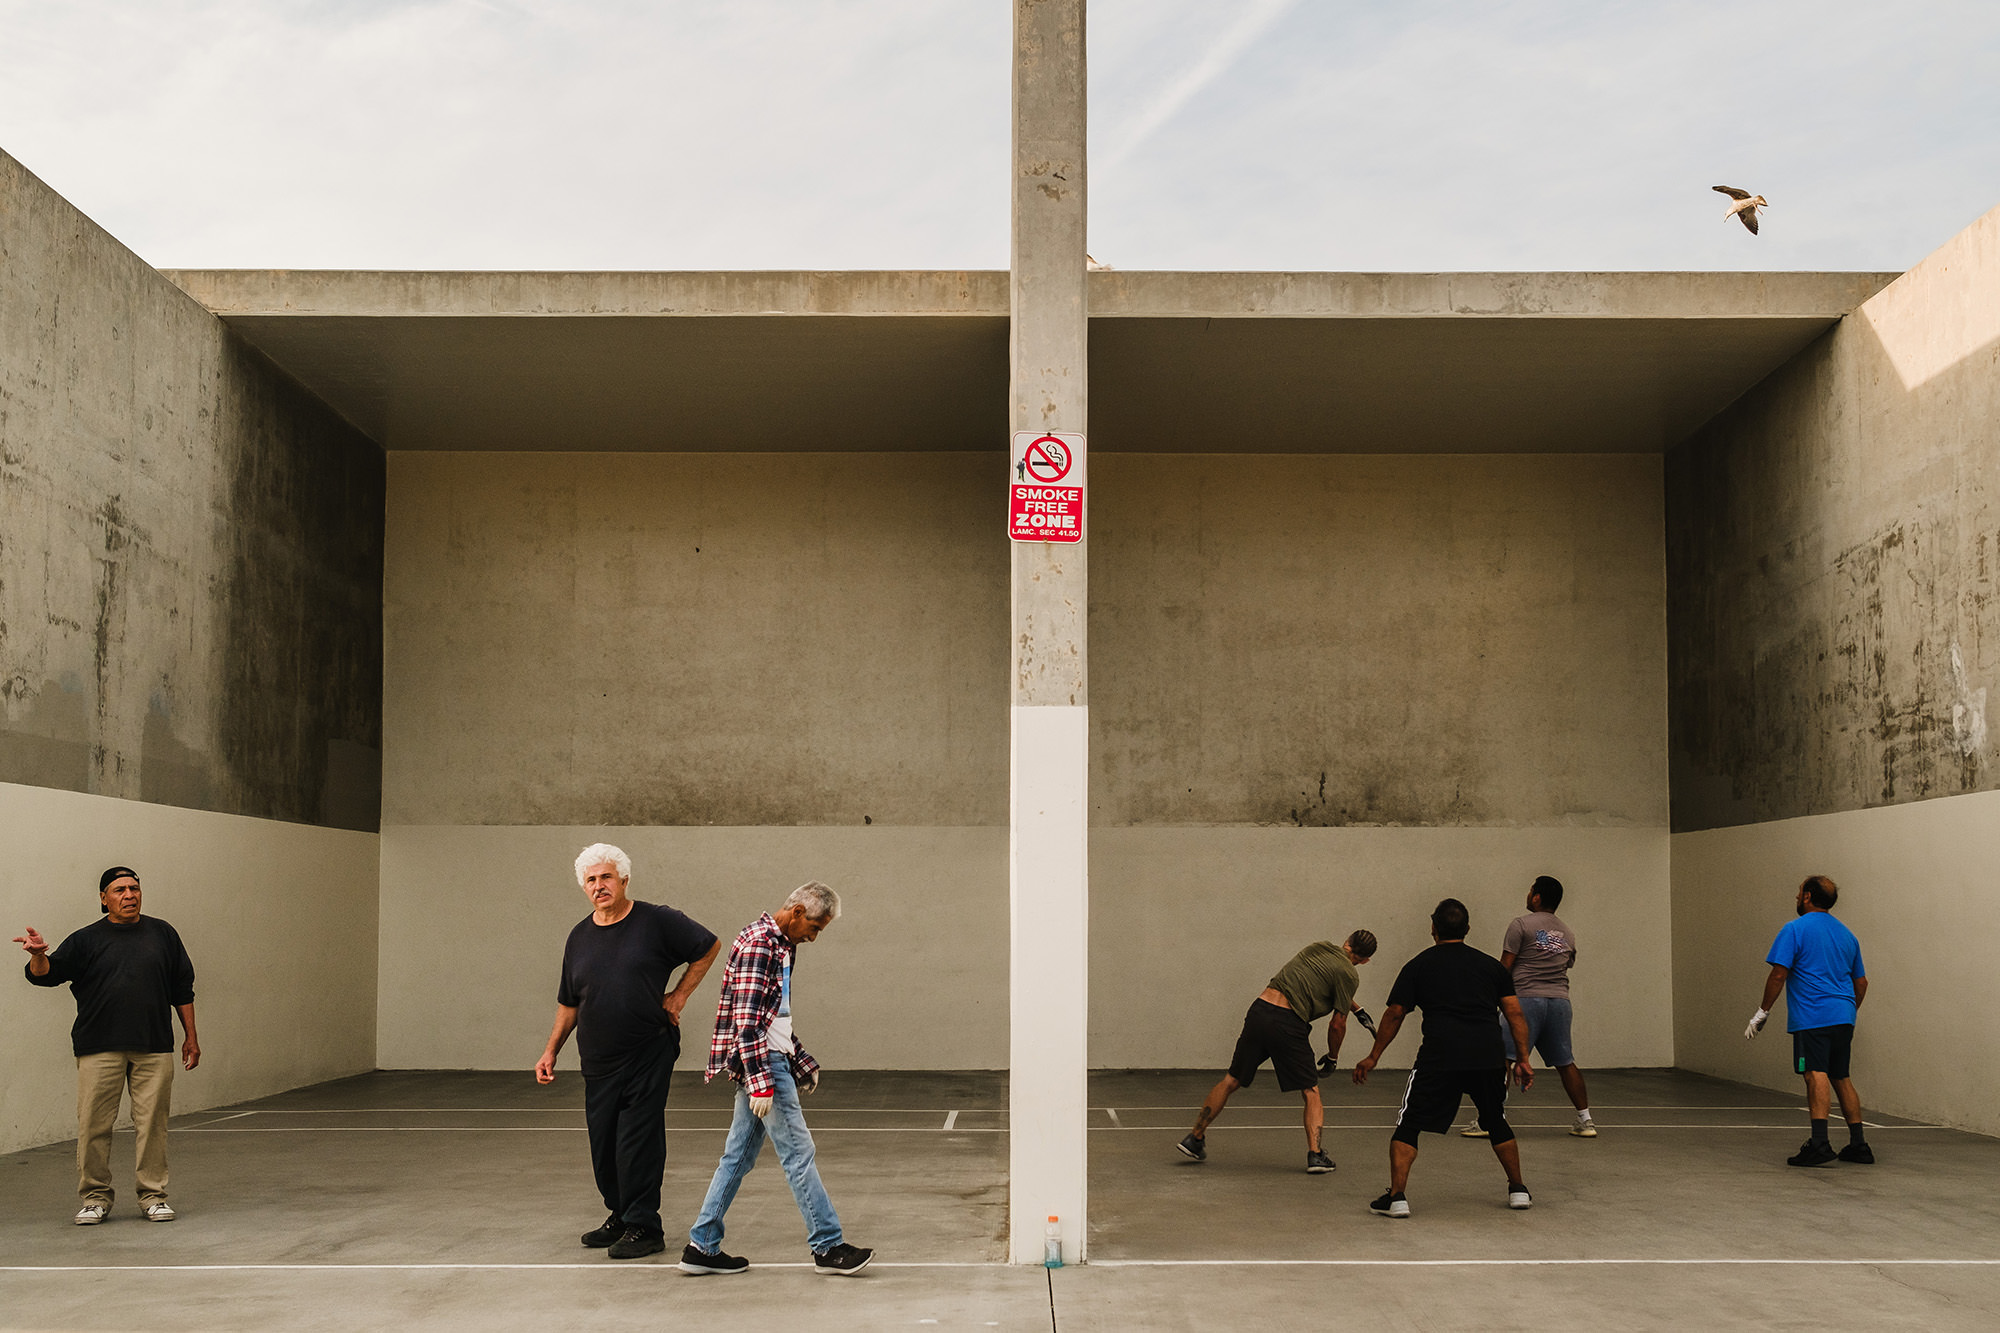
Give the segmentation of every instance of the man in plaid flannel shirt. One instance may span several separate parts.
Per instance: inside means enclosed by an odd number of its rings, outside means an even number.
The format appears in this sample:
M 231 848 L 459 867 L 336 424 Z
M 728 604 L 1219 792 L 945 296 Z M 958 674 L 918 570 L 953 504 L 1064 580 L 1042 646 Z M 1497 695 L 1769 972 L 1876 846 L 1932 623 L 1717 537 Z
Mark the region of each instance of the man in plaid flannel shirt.
M 738 1085 L 729 1137 L 678 1267 L 696 1275 L 740 1273 L 748 1268 L 748 1260 L 722 1253 L 723 1219 L 744 1178 L 754 1166 L 766 1136 L 771 1138 L 807 1228 L 816 1271 L 838 1275 L 857 1274 L 872 1260 L 872 1251 L 845 1244 L 841 1224 L 817 1172 L 813 1142 L 798 1100 L 816 1089 L 820 1070 L 793 1034 L 791 1020 L 791 976 L 797 945 L 814 941 L 841 912 L 837 893 L 815 880 L 795 889 L 776 913 L 766 913 L 738 934 L 725 967 L 705 1081 L 723 1073 Z

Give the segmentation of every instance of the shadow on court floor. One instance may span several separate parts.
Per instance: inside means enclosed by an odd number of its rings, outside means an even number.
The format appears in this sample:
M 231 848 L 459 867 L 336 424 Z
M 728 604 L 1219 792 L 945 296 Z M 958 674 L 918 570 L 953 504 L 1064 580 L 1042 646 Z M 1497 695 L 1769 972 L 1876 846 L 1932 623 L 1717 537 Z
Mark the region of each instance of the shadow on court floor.
M 808 1106 L 826 1182 L 852 1241 L 879 1250 L 876 1267 L 851 1281 L 811 1273 L 800 1218 L 768 1153 L 731 1210 L 727 1248 L 754 1261 L 740 1279 L 690 1279 L 670 1267 L 721 1147 L 727 1095 L 682 1069 L 670 1107 L 665 1207 L 672 1249 L 658 1259 L 614 1264 L 575 1240 L 603 1214 L 590 1185 L 576 1076 L 544 1089 L 517 1073 L 378 1073 L 176 1118 L 171 1145 L 177 1223 L 144 1223 L 130 1192 L 131 1138 L 115 1148 L 121 1198 L 107 1225 L 74 1228 L 73 1146 L 63 1143 L 0 1157 L 0 1328 L 294 1329 L 800 1326 L 809 1329 L 1236 1329 L 1327 1320 L 1395 1329 L 1778 1327 L 1984 1329 L 2000 1326 L 2000 1140 L 1873 1116 L 1877 1167 L 1786 1168 L 1805 1126 L 1798 1098 L 1671 1071 L 1592 1071 L 1599 1138 L 1571 1138 L 1567 1103 L 1551 1078 L 1510 1106 L 1536 1207 L 1510 1213 L 1490 1148 L 1477 1140 L 1426 1137 L 1409 1190 L 1415 1216 L 1399 1222 L 1370 1216 L 1404 1079 L 1385 1070 L 1369 1088 L 1329 1082 L 1326 1148 L 1340 1165 L 1333 1175 L 1305 1176 L 1297 1100 L 1261 1083 L 1241 1094 L 1211 1133 L 1207 1163 L 1189 1164 L 1172 1149 L 1214 1075 L 1187 1071 L 1104 1073 L 1092 1076 L 1092 1264 L 1051 1274 L 1001 1265 L 1006 1198 L 1005 1074 L 834 1073 Z

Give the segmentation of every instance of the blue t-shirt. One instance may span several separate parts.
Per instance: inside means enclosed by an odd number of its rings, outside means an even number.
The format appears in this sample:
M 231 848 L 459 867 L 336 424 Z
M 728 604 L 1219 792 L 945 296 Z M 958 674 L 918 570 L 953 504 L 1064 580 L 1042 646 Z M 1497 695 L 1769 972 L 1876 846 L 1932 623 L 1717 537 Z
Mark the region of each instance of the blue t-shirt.
M 1788 969 L 1785 987 L 1788 1032 L 1855 1023 L 1856 1009 L 1853 980 L 1866 976 L 1857 939 L 1846 926 L 1826 911 L 1809 911 L 1782 927 L 1765 961 Z

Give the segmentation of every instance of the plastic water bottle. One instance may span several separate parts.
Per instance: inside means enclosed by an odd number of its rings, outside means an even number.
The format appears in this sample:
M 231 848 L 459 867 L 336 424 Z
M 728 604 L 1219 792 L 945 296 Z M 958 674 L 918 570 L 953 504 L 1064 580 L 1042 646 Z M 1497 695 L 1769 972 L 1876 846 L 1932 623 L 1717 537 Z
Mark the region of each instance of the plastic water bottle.
M 1053 1269 L 1063 1267 L 1062 1246 L 1062 1233 L 1057 1215 L 1049 1215 L 1045 1232 L 1045 1268 Z

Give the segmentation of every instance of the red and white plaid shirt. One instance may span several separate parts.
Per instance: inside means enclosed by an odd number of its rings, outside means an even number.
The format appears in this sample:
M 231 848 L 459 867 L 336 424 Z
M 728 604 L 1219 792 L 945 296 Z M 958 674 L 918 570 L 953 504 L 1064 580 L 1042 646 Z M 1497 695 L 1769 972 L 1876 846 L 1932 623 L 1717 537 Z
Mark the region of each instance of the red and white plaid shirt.
M 785 937 L 771 913 L 765 913 L 743 930 L 735 940 L 723 975 L 705 1082 L 722 1073 L 743 1086 L 750 1096 L 770 1096 L 774 1090 L 770 1070 L 769 1029 L 780 1008 L 785 967 L 795 956 L 796 945 Z M 791 1065 L 796 1081 L 811 1082 L 817 1075 L 820 1066 L 806 1052 L 794 1031 Z

